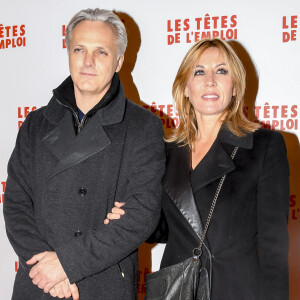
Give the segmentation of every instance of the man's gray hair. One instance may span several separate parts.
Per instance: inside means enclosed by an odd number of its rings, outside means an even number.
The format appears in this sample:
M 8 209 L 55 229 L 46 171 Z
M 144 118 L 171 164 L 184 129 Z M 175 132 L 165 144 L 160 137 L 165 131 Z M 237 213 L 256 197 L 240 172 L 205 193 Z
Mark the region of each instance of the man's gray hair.
M 102 9 L 95 8 L 97 9 L 88 9 L 79 11 L 76 15 L 74 15 L 67 26 L 65 39 L 67 48 L 69 51 L 70 41 L 74 28 L 82 21 L 100 21 L 108 23 L 112 25 L 116 36 L 117 45 L 118 49 L 118 56 L 125 53 L 127 45 L 127 35 L 125 27 L 123 23 L 118 16 L 111 11 Z

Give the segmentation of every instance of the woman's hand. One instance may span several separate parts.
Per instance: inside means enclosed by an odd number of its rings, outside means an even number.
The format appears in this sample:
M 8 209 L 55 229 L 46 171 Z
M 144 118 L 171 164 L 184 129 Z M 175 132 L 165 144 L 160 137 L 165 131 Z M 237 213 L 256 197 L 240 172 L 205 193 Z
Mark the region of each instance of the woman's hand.
M 60 282 L 53 287 L 49 292 L 52 297 L 65 298 L 67 299 L 71 297 L 72 295 L 73 300 L 79 300 L 79 293 L 78 288 L 76 284 L 73 284 L 71 285 L 68 278 L 66 278 L 66 279 Z
M 122 202 L 115 202 L 114 205 L 116 205 L 112 208 L 112 212 L 107 214 L 107 218 L 104 220 L 104 224 L 108 224 L 110 220 L 114 220 L 122 218 L 120 217 L 125 214 L 125 211 L 122 209 L 120 208 L 126 203 Z

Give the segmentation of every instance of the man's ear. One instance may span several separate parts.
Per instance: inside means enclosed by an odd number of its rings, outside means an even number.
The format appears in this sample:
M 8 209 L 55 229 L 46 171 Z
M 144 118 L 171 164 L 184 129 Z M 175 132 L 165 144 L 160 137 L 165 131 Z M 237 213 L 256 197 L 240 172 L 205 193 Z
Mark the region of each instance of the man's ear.
M 123 54 L 119 57 L 117 66 L 116 71 L 117 72 L 119 72 L 123 64 L 124 60 L 124 54 Z

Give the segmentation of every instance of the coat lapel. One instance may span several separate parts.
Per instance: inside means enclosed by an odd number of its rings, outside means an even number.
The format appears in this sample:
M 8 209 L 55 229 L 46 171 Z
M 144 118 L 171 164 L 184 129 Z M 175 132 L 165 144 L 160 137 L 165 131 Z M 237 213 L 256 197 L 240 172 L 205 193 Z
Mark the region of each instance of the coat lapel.
M 195 173 L 191 177 L 193 189 L 194 194 L 195 193 L 202 188 L 226 174 L 235 170 L 235 165 L 234 160 L 231 159 L 231 154 L 235 147 L 239 147 L 243 148 L 248 149 L 252 148 L 253 140 L 253 134 L 250 133 L 242 137 L 237 136 L 230 132 L 224 124 L 219 132 L 217 137 L 211 148 L 207 154 L 192 172 Z
M 219 178 L 235 169 L 235 165 L 230 156 L 226 151 L 218 139 L 214 143 L 211 148 L 207 154 L 192 172 L 193 172 L 193 176 L 191 176 L 193 191 L 195 193 L 200 189 Z M 210 196 L 213 198 L 214 195 Z
M 203 230 L 203 225 L 206 220 L 201 219 L 194 197 L 194 193 L 199 189 L 220 178 L 231 171 L 235 170 L 235 163 L 231 158 L 231 154 L 235 146 L 251 150 L 253 142 L 253 134 L 250 133 L 242 137 L 235 136 L 223 125 L 213 145 L 209 152 L 192 172 L 199 172 L 199 176 L 191 176 L 191 158 L 189 146 L 180 147 L 176 146 L 170 150 L 167 161 L 167 168 L 163 180 L 163 185 L 165 190 L 168 194 L 179 210 L 194 230 L 198 237 L 201 237 Z M 191 183 L 191 178 L 197 178 L 197 182 L 193 183 L 193 190 Z M 211 195 L 212 201 L 215 195 Z
M 66 113 L 63 118 L 61 122 L 51 131 L 44 136 L 43 140 L 44 142 L 47 146 L 59 160 L 60 160 L 62 156 L 72 141 L 76 136 L 71 113 L 68 113 L 66 110 Z
M 59 157 L 59 161 L 55 168 L 51 177 L 79 163 L 100 151 L 107 147 L 112 142 L 104 130 L 97 114 L 95 114 L 77 136 L 73 126 L 73 121 L 68 118 L 63 122 L 48 136 L 44 140 L 51 150 Z M 58 152 L 61 148 L 63 152 L 60 157 Z M 71 134 L 71 128 L 72 126 L 73 134 Z M 52 140 L 57 142 L 51 144 Z
M 178 147 L 174 148 L 170 151 L 170 155 L 168 156 L 167 167 L 165 174 L 163 178 L 163 184 L 164 188 L 181 213 L 186 219 L 200 239 L 203 231 L 203 226 L 202 221 L 197 208 L 193 194 L 192 188 L 190 182 L 190 151 L 188 147 L 185 147 Z
M 120 91 L 116 98 L 106 106 L 95 113 L 87 123 L 78 135 L 76 135 L 72 113 L 69 109 L 63 106 L 54 98 L 50 102 L 45 113 L 45 114 L 49 121 L 55 125 L 54 129 L 44 135 L 43 141 L 59 160 L 52 173 L 51 177 L 81 162 L 109 146 L 111 144 L 111 140 L 102 126 L 116 124 L 122 122 L 125 113 L 126 101 L 122 87 L 120 84 Z

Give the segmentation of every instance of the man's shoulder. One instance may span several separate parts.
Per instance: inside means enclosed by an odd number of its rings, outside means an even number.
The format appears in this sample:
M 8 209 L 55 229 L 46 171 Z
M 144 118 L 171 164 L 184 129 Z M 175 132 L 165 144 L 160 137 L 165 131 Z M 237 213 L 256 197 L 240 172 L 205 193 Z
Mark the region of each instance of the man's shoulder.
M 132 121 L 140 123 L 147 123 L 148 125 L 152 123 L 161 124 L 161 121 L 158 116 L 155 115 L 150 111 L 145 108 L 138 105 L 128 99 L 126 99 L 127 103 L 126 112 L 128 115 L 128 116 Z
M 56 118 L 57 119 L 59 118 L 64 114 L 58 110 L 60 109 L 53 110 L 53 109 L 48 109 L 52 107 L 51 106 L 55 105 L 56 100 L 52 97 L 50 101 L 46 105 L 32 111 L 28 114 L 20 129 L 22 129 L 21 131 L 27 130 L 28 128 L 29 132 L 36 131 L 40 132 L 41 130 L 44 126 L 45 122 L 49 122 L 55 124 L 57 124 L 57 120 L 53 123 L 52 118 Z
M 30 117 L 34 118 L 37 118 L 43 116 L 44 116 L 44 114 L 47 108 L 47 104 L 46 106 L 43 106 L 35 110 L 30 113 L 32 116 Z
M 163 142 L 164 132 L 162 123 L 159 117 L 154 114 L 148 110 L 134 103 L 127 99 L 126 107 L 126 111 L 124 121 L 127 125 L 127 134 L 128 140 L 134 139 L 137 142 L 149 140 L 155 140 Z
M 38 124 L 40 123 L 42 118 L 44 118 L 44 114 L 46 107 L 44 106 L 41 107 L 32 111 L 27 115 L 25 120 L 22 125 L 21 128 L 26 126 L 30 126 L 30 127 L 37 123 Z

